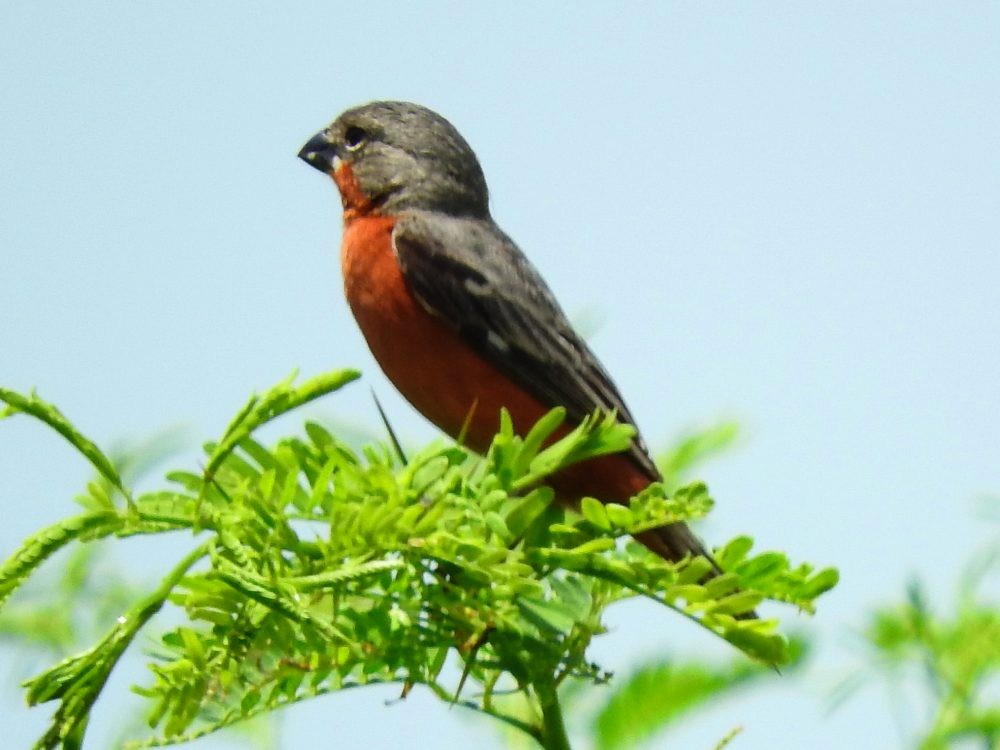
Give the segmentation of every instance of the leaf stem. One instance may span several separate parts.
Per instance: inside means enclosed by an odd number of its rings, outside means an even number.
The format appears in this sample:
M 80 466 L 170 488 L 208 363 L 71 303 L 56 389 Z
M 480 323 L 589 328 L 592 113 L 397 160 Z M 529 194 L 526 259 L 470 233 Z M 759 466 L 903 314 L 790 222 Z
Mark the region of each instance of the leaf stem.
M 535 693 L 538 699 L 542 715 L 542 725 L 539 740 L 544 750 L 571 750 L 557 691 L 553 681 L 539 681 L 534 684 Z

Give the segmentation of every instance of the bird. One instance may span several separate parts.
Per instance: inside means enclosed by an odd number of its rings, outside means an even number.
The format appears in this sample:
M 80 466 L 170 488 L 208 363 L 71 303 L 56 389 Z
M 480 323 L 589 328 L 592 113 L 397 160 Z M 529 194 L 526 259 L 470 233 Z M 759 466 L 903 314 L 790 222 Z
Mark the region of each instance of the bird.
M 376 101 L 346 110 L 302 147 L 298 157 L 333 179 L 341 195 L 343 226 L 341 257 L 345 296 L 375 360 L 400 393 L 429 421 L 476 452 L 485 454 L 499 428 L 501 408 L 508 410 L 515 429 L 522 435 L 554 407 L 564 407 L 568 423 L 577 424 L 596 412 L 614 412 L 618 421 L 635 426 L 635 421 L 606 369 L 573 327 L 540 273 L 491 217 L 486 177 L 472 148 L 448 119 L 421 105 L 399 101 Z M 586 496 L 621 504 L 662 478 L 638 430 L 626 451 L 590 459 L 565 468 L 547 480 L 561 501 L 572 504 Z M 670 563 L 701 555 L 719 572 L 709 552 L 684 522 L 676 522 L 636 534 L 637 540 Z

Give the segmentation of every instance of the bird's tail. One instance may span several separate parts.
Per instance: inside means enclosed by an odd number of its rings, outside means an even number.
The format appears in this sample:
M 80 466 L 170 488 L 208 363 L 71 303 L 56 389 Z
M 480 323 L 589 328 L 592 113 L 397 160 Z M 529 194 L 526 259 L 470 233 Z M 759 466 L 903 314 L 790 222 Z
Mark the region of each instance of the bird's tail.
M 630 498 L 640 493 L 656 478 L 637 464 L 631 455 L 611 454 L 572 465 L 561 471 L 549 480 L 561 501 L 573 507 L 582 497 L 589 496 L 627 505 Z M 711 554 L 684 522 L 677 522 L 636 534 L 636 539 L 657 555 L 671 562 L 677 562 L 688 556 L 702 556 L 713 566 L 702 579 L 702 583 L 724 573 Z M 756 613 L 741 614 L 739 619 L 756 619 Z
M 723 572 L 716 563 L 701 541 L 697 538 L 686 524 L 681 522 L 662 526 L 637 534 L 636 539 L 656 554 L 671 562 L 677 562 L 687 556 L 702 556 L 712 564 L 713 569 L 708 578 L 715 577 Z
M 635 538 L 657 555 L 669 561 L 677 562 L 687 556 L 701 556 L 711 564 L 712 568 L 699 582 L 703 583 L 720 575 L 724 572 L 704 546 L 685 523 L 680 522 L 662 526 L 637 534 Z M 736 619 L 759 619 L 755 610 L 736 615 Z

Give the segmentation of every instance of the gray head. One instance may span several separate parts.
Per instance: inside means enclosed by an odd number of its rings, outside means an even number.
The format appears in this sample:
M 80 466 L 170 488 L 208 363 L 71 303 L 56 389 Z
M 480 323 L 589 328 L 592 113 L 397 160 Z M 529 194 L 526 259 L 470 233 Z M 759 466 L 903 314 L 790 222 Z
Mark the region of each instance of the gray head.
M 374 102 L 345 111 L 330 126 L 313 137 L 299 152 L 299 157 L 314 167 L 333 176 L 340 190 L 345 210 L 357 215 L 377 211 L 390 214 L 409 209 L 433 210 L 456 216 L 488 217 L 488 193 L 484 175 L 475 155 L 466 141 L 446 119 L 422 106 L 404 102 Z

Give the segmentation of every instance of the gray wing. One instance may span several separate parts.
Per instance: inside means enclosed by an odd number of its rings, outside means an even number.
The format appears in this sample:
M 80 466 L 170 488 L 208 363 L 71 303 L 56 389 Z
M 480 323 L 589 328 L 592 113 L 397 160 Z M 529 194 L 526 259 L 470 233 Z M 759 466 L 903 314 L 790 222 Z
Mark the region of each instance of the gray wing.
M 546 284 L 517 246 L 490 221 L 449 217 L 416 211 L 405 214 L 397 223 L 393 232 L 394 250 L 411 291 L 425 308 L 451 326 L 482 356 L 547 406 L 564 406 L 570 419 L 579 421 L 596 410 L 616 411 L 620 422 L 635 423 L 617 389 L 596 357 L 573 329 Z M 627 453 L 652 480 L 660 476 L 639 436 Z

